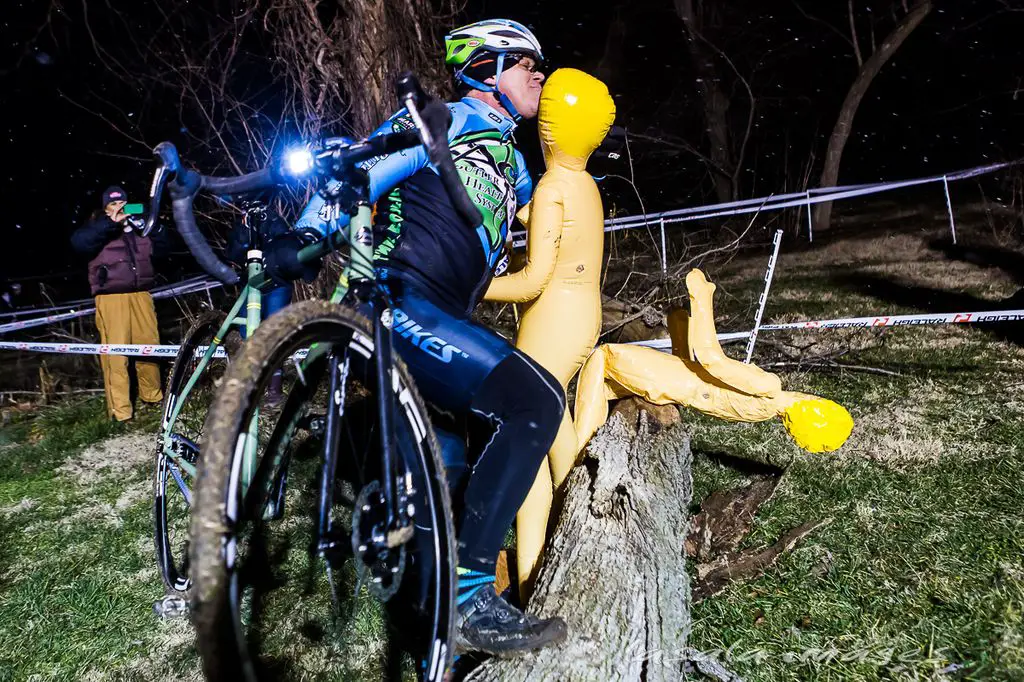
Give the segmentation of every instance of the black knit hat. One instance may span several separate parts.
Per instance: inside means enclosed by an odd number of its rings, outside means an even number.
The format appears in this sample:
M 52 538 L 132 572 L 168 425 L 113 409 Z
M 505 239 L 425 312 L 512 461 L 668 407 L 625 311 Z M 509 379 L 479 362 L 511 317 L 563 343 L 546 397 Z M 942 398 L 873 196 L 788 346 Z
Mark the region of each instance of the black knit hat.
M 104 192 L 102 196 L 102 207 L 106 207 L 110 203 L 116 201 L 127 201 L 127 195 L 124 189 L 118 186 L 109 186 Z

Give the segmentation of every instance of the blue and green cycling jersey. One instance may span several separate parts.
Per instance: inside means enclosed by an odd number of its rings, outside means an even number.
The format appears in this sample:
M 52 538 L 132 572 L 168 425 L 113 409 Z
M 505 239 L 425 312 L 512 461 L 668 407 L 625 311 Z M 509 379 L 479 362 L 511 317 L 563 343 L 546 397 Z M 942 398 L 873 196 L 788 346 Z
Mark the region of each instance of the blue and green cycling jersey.
M 448 139 L 456 167 L 469 194 L 483 215 L 483 223 L 473 230 L 462 224 L 422 146 L 368 160 L 360 166 L 369 173 L 371 199 L 377 207 L 374 223 L 376 263 L 400 277 L 406 276 L 436 294 L 443 301 L 468 313 L 484 294 L 500 255 L 517 208 L 530 201 L 533 186 L 521 154 L 513 146 L 514 122 L 482 101 L 468 97 L 448 105 L 453 117 Z M 307 205 L 297 223 L 298 228 L 311 228 L 323 234 L 347 226 L 348 215 L 332 215 L 333 210 L 318 193 Z M 413 122 L 404 108 L 379 127 L 373 135 L 413 128 Z

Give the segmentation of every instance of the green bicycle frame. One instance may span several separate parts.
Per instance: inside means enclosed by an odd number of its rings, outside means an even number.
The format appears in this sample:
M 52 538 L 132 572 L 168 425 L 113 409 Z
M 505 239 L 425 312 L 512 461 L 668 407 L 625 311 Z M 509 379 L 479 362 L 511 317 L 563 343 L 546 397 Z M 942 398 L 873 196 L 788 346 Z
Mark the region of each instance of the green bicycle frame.
M 298 260 L 303 263 L 320 258 L 347 242 L 350 246 L 350 257 L 329 300 L 333 303 L 342 303 L 351 283 L 374 278 L 372 235 L 372 213 L 369 205 L 360 205 L 350 221 L 346 238 L 343 231 L 337 230 L 325 238 L 300 250 Z M 281 438 L 275 441 L 273 450 L 266 453 L 271 462 L 270 471 L 277 471 L 282 462 L 293 431 L 298 423 L 294 421 L 286 426 Z M 304 372 L 315 361 L 330 351 L 330 345 L 313 344 L 299 366 Z M 247 462 L 243 463 L 243 471 L 254 471 L 256 453 L 247 447 L 245 451 Z M 263 499 L 269 494 L 274 482 L 266 478 L 256 499 Z M 254 435 L 255 423 L 250 428 L 247 444 L 256 442 Z M 251 478 L 245 478 L 242 482 L 243 491 L 248 489 Z
M 262 311 L 262 290 L 270 281 L 259 258 L 252 258 L 247 265 L 247 280 L 245 286 L 172 407 L 163 424 L 163 451 L 171 461 L 194 479 L 197 475 L 196 467 L 173 450 L 172 431 L 185 401 L 232 327 L 236 326 L 246 330 L 246 337 L 250 337 L 260 324 Z M 307 263 L 321 258 L 347 242 L 350 246 L 350 257 L 329 300 L 333 303 L 340 303 L 347 293 L 350 282 L 373 279 L 372 213 L 369 205 L 361 204 L 350 221 L 347 232 L 337 229 L 324 238 L 300 250 L 297 256 L 300 263 Z M 258 407 L 250 423 L 245 443 L 241 473 L 241 489 L 244 496 L 255 472 L 258 443 Z M 301 365 L 303 369 L 329 349 L 313 345 Z M 279 451 L 271 454 L 278 460 L 289 439 L 281 440 Z M 245 317 L 239 316 L 244 303 L 246 308 Z
M 244 330 L 247 337 L 260 325 L 262 310 L 262 293 L 259 286 L 266 281 L 262 261 L 253 258 L 247 265 L 247 284 L 242 290 L 210 344 L 206 348 L 202 358 L 192 373 L 162 424 L 163 436 L 163 451 L 174 464 L 193 478 L 197 475 L 196 467 L 180 456 L 173 448 L 172 427 L 177 421 L 184 403 L 215 354 L 222 346 L 223 340 L 232 328 L 236 326 Z M 245 458 L 251 464 L 255 456 L 255 443 L 251 447 L 253 456 Z M 245 317 L 239 315 L 244 303 L 246 307 Z M 249 433 L 255 433 L 255 419 Z

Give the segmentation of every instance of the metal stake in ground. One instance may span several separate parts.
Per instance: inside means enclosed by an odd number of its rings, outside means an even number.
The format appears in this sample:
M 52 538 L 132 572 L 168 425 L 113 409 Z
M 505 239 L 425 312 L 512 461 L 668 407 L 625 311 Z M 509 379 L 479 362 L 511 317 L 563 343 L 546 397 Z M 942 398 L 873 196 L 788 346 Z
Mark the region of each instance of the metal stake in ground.
M 758 306 L 753 327 L 747 343 L 745 363 L 750 363 L 757 336 L 772 280 L 780 247 L 782 235 L 782 229 L 776 231 L 773 240 L 773 252 L 770 258 L 765 278 L 765 287 L 759 299 Z
M 812 216 L 811 201 L 810 192 L 809 189 L 806 193 L 807 204 L 806 202 L 808 232 L 809 241 L 813 243 L 813 227 Z
M 660 221 L 661 251 L 662 276 L 667 277 L 667 252 L 666 247 L 665 224 L 664 217 Z
M 948 216 L 952 235 L 952 241 L 955 246 L 956 240 L 955 223 L 951 203 L 949 188 L 948 176 L 943 176 L 942 180 L 943 180 Z

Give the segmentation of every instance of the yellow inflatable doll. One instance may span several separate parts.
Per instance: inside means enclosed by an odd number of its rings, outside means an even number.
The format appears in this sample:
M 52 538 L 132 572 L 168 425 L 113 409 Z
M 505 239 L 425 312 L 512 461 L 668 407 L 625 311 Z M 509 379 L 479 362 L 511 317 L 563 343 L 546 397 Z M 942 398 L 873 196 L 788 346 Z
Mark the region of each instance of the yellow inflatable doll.
M 601 329 L 600 273 L 603 253 L 603 205 L 595 182 L 585 169 L 588 157 L 600 145 L 614 120 L 615 106 L 604 83 L 576 69 L 558 69 L 545 83 L 540 102 L 539 127 L 546 170 L 538 183 L 528 213 L 527 264 L 521 271 L 494 279 L 485 295 L 486 300 L 527 304 L 521 319 L 515 345 L 553 374 L 565 388 L 594 348 Z M 517 558 L 520 593 L 525 601 L 543 548 L 552 498 L 552 482 L 558 487 L 573 466 L 579 447 L 571 418 L 567 410 L 549 456 L 549 467 L 542 466 L 517 518 Z
M 655 404 L 680 404 L 729 421 L 758 422 L 780 417 L 786 429 L 800 447 L 811 452 L 827 452 L 839 448 L 851 434 L 853 421 L 846 409 L 832 401 L 802 393 L 783 391 L 778 377 L 759 368 L 726 357 L 718 341 L 714 324 L 712 301 L 715 286 L 696 268 L 686 278 L 690 302 L 690 318 L 681 310 L 669 316 L 669 329 L 672 340 L 672 355 L 652 349 L 624 344 L 606 344 L 596 349 L 584 365 L 577 388 L 575 408 L 575 425 L 581 450 L 608 417 L 608 400 L 635 395 Z

